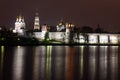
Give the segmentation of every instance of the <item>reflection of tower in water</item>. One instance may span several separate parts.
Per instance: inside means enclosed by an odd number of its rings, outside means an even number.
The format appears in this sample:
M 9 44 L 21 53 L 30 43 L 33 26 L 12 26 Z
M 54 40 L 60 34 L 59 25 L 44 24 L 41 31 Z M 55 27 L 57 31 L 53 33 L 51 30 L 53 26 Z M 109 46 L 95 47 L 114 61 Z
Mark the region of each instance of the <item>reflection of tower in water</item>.
M 46 56 L 46 61 L 45 64 L 46 62 L 45 67 L 45 80 L 50 80 L 51 78 L 51 56 L 52 46 L 47 46 L 46 49 L 47 47 L 46 53 L 47 51 Z
M 19 46 L 15 48 L 15 50 L 13 60 L 13 80 L 22 80 L 23 78 L 24 73 L 23 70 L 24 64 L 25 60 L 24 62 L 25 58 L 25 49 L 24 51 L 25 47 L 21 47 Z
M 63 45 L 63 47 L 59 46 L 55 46 L 52 48 L 54 53 L 52 53 L 52 72 L 53 72 L 52 76 L 52 80 L 64 80 L 64 76 L 65 72 L 64 74 L 65 68 L 65 54 L 64 50 L 65 52 L 64 48 L 65 49 Z
M 66 68 L 66 80 L 74 80 L 74 55 L 75 51 L 73 47 L 69 47 L 65 49 L 69 49 L 67 50 L 66 51 L 66 66 L 65 64 Z
M 34 61 L 33 70 L 33 79 L 36 80 L 45 80 L 45 67 L 46 61 L 45 63 L 46 59 L 46 47 L 44 46 L 37 46 L 39 47 L 35 47 Z
M 40 60 L 41 62 L 40 58 L 40 54 L 43 54 L 41 53 L 40 53 L 40 49 L 42 49 L 42 47 L 38 47 L 40 46 L 36 47 L 35 47 L 34 51 L 35 49 L 34 59 L 33 72 L 33 79 L 35 80 L 39 80 L 39 76 L 40 68 Z

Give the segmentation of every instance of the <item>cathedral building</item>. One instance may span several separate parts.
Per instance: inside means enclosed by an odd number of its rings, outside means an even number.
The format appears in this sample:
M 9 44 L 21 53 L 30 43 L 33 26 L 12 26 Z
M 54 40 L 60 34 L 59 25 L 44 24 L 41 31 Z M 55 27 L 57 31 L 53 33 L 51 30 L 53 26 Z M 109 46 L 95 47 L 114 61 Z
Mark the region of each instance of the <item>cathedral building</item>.
M 24 35 L 25 30 L 25 26 L 26 26 L 24 21 L 24 17 L 20 15 L 19 15 L 16 20 L 15 25 L 15 29 L 13 31 L 14 33 L 18 33 L 18 35 Z

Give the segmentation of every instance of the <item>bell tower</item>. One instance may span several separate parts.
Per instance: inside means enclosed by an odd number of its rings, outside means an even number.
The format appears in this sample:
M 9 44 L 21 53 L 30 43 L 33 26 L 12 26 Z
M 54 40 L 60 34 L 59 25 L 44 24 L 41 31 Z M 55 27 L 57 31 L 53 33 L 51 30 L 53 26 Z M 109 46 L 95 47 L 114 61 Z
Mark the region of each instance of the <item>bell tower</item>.
M 35 13 L 35 17 L 34 24 L 34 30 L 40 30 L 40 22 L 39 17 L 39 13 L 37 13 L 39 12 Z

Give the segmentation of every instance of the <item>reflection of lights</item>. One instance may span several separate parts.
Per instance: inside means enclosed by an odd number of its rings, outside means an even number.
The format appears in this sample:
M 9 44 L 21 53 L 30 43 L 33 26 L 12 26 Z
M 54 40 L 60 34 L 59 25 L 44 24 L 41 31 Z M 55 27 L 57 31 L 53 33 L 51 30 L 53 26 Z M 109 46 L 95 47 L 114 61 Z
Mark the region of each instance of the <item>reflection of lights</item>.
M 118 46 L 110 46 L 111 50 L 110 48 L 110 57 L 109 55 L 110 59 L 109 57 L 110 61 L 109 62 L 110 66 L 109 64 L 110 68 L 110 76 L 111 74 L 110 79 L 112 80 L 116 80 L 117 78 L 117 73 L 118 75 L 117 71 L 119 71 L 118 68 Z
M 100 43 L 108 43 L 108 36 L 104 35 L 100 35 Z
M 108 54 L 107 50 L 108 46 L 100 46 L 100 51 L 99 49 L 100 53 L 100 61 L 99 59 L 100 65 L 100 80 L 105 80 L 107 76 L 107 62 L 108 64 L 107 58 L 107 54 Z
M 40 61 L 40 47 L 38 46 L 39 47 L 35 47 L 34 62 L 34 63 L 33 72 L 34 70 L 33 77 L 34 79 L 32 80 L 39 80 L 39 73 Z
M 80 77 L 82 80 L 83 76 L 83 62 L 84 64 L 83 59 L 84 47 L 85 46 L 80 46 L 81 55 L 80 56 L 80 75 L 81 75 Z
M 24 55 L 24 47 L 17 47 L 15 50 L 13 62 L 13 80 L 21 80 L 22 78 L 23 70 L 24 60 L 23 62 L 24 58 L 23 59 Z
M 73 80 L 73 76 L 74 68 L 74 57 L 73 57 L 75 52 L 74 51 L 75 48 L 71 47 L 68 47 L 68 53 L 67 58 L 68 56 L 66 64 L 66 80 Z
M 47 46 L 47 51 L 46 64 L 46 76 L 47 74 L 46 78 L 49 79 L 50 79 L 51 67 L 51 54 L 52 46 Z
M 1 62 L 0 66 L 1 64 L 0 68 L 1 67 L 0 71 L 2 72 L 3 67 L 3 63 L 4 53 L 4 46 L 1 46 Z
M 39 51 L 40 49 L 40 61 L 39 59 L 40 63 L 40 68 L 39 66 L 40 71 L 39 74 L 40 80 L 44 80 L 45 79 L 45 75 L 46 63 L 46 46 L 40 46 Z
M 95 76 L 96 68 L 96 64 L 95 66 L 96 62 L 96 59 L 95 55 L 96 51 L 96 46 L 91 46 L 89 47 L 90 49 L 89 62 L 90 73 L 89 71 L 90 75 L 89 73 L 90 76 L 90 80 L 94 80 Z
M 93 35 L 90 35 L 89 38 L 89 43 L 97 43 L 98 41 L 97 40 L 97 36 Z

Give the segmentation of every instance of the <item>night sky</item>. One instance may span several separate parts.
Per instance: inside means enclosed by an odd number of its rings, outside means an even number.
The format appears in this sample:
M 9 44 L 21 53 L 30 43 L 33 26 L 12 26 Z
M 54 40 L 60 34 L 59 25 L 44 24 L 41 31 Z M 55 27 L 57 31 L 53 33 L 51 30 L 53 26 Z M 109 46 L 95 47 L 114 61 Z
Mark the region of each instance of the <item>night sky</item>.
M 39 13 L 41 24 L 44 24 L 57 25 L 58 22 L 62 17 L 64 21 L 71 22 L 75 24 L 75 25 L 79 27 L 86 26 L 91 26 L 92 28 L 96 28 L 98 23 L 99 25 L 100 23 L 101 28 L 103 28 L 108 31 L 111 32 L 120 32 L 120 0 L 0 0 L 0 25 L 3 26 L 14 26 L 14 23 L 16 19 L 16 15 L 17 17 L 20 13 L 21 14 L 25 17 L 25 21 L 27 26 L 26 28 L 33 28 L 34 16 L 37 8 Z

